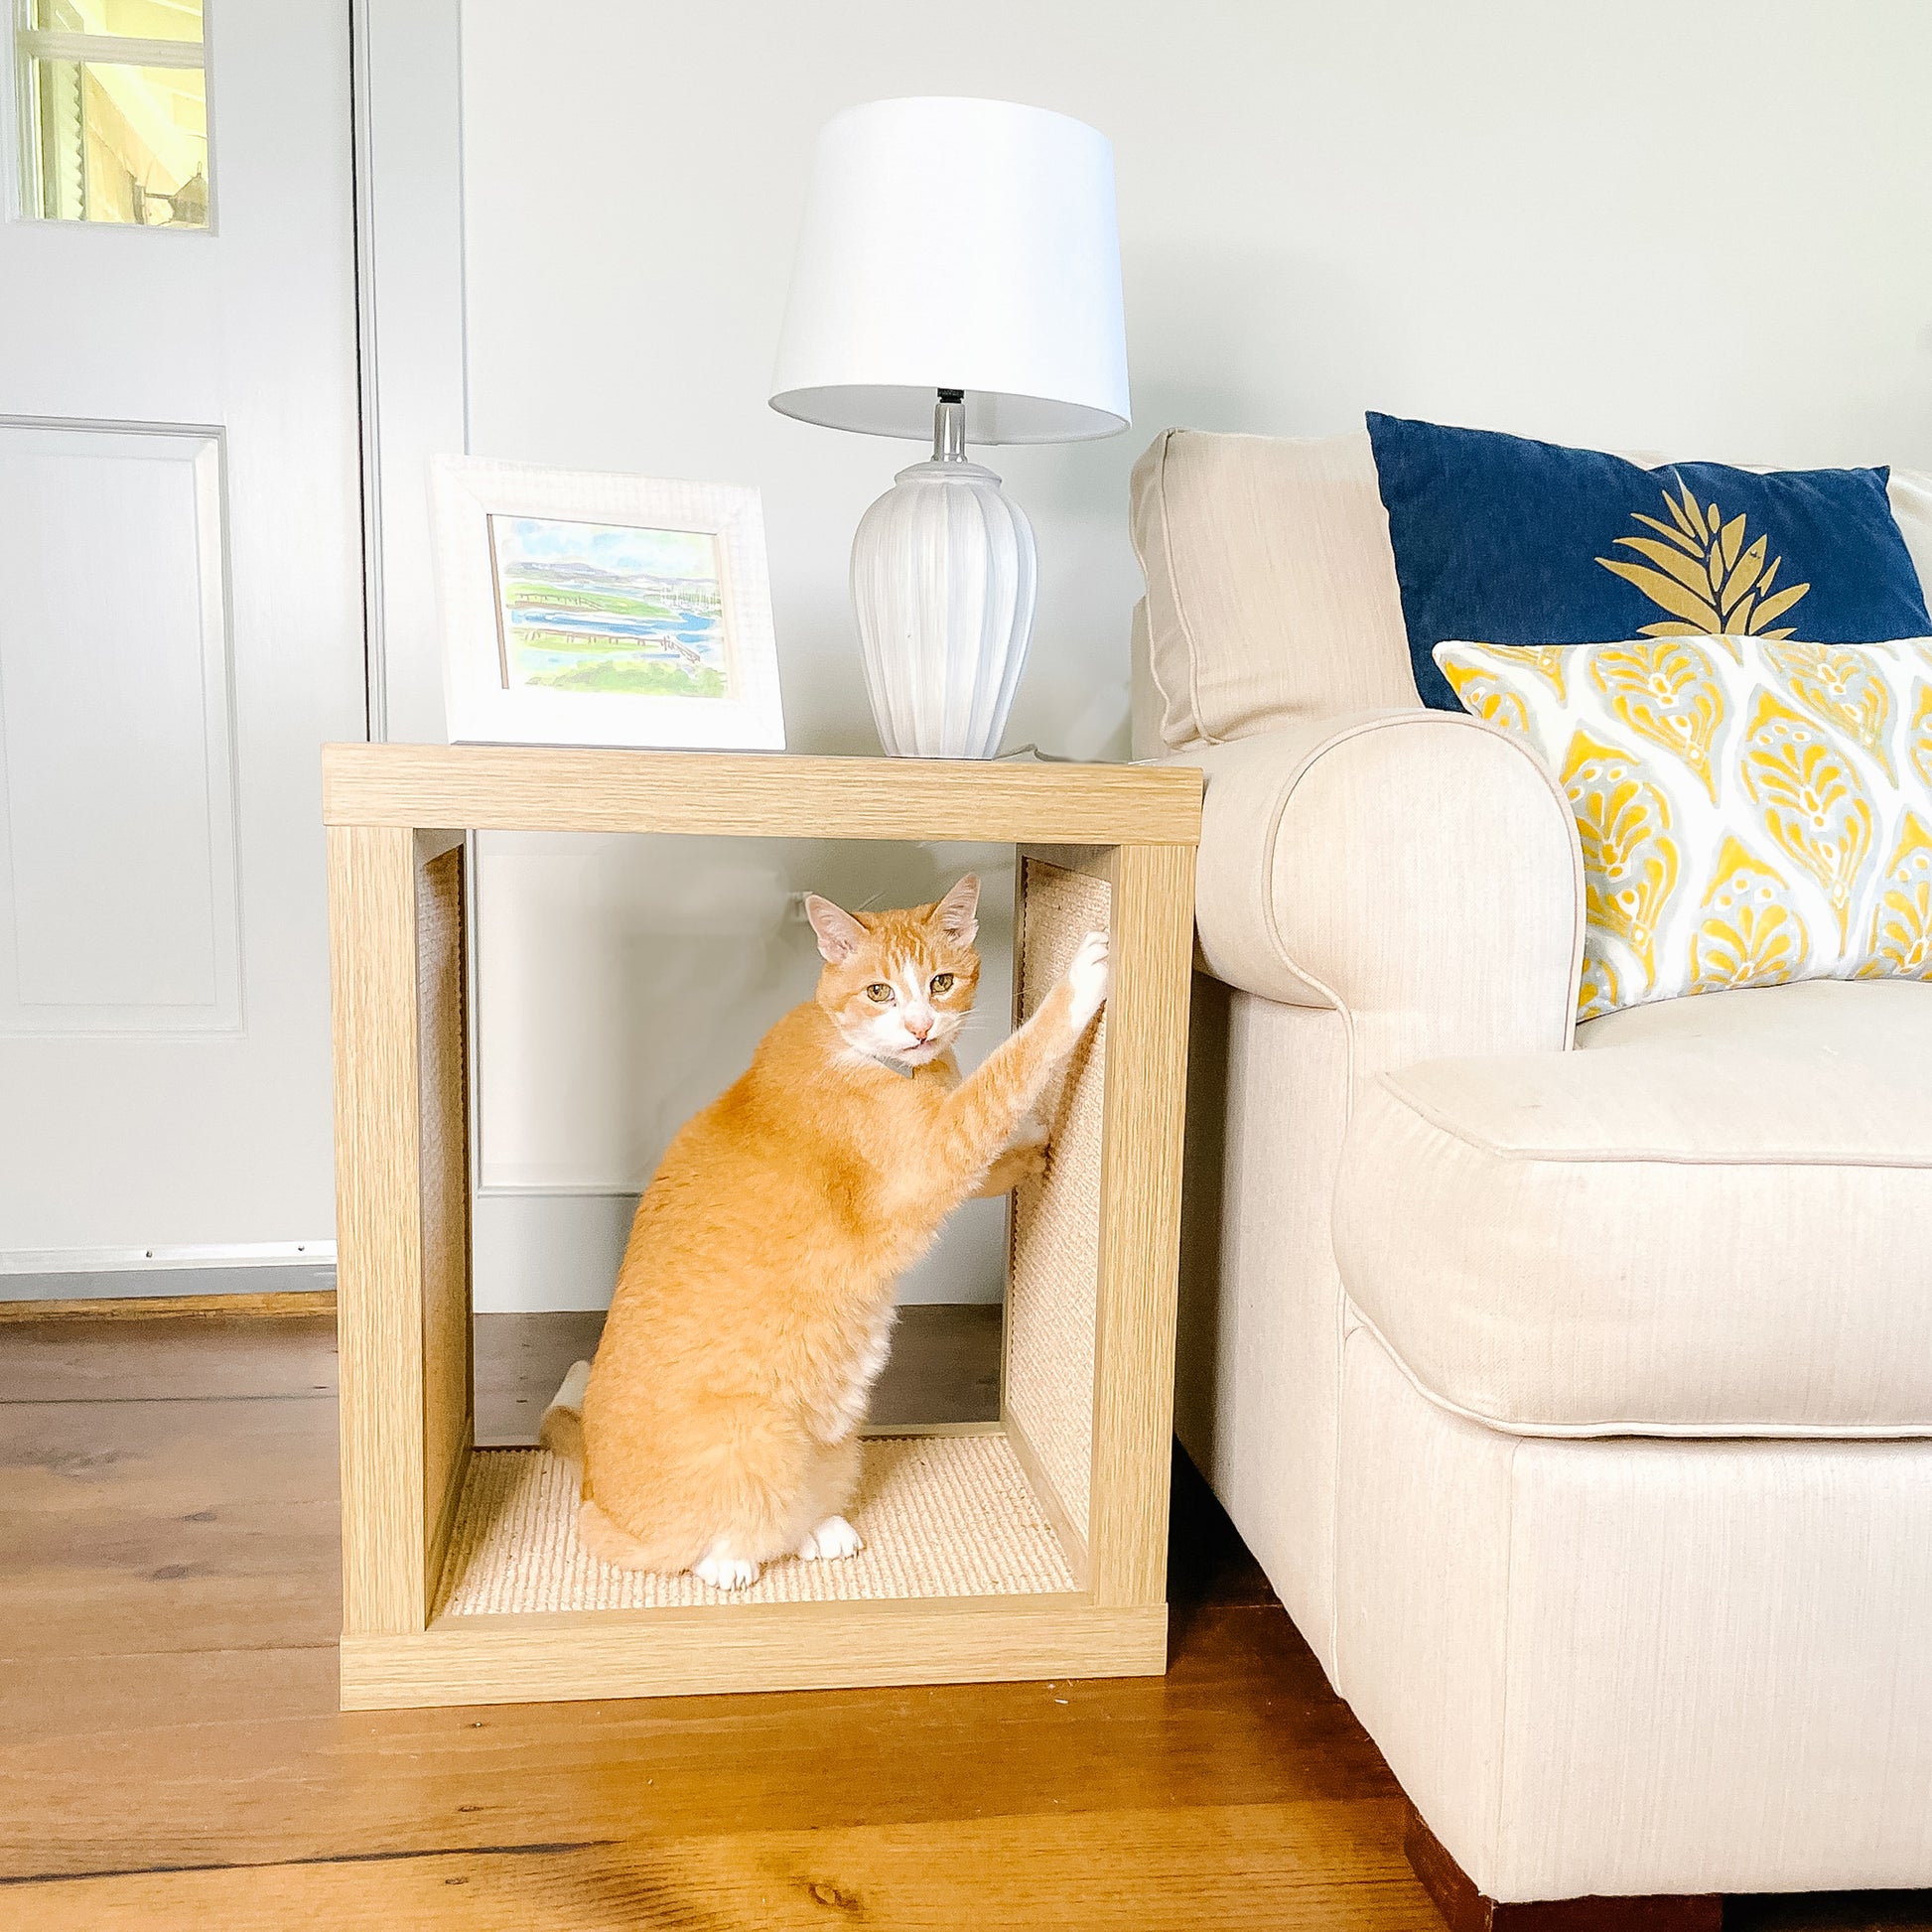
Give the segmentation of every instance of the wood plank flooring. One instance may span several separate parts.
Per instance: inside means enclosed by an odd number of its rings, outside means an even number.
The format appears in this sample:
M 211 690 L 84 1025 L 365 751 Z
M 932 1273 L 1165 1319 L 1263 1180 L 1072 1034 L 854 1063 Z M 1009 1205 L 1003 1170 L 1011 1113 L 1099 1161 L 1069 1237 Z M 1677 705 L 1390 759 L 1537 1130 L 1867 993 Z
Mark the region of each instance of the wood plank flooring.
M 71 1319 L 0 1322 L 0 1929 L 379 1927 L 388 1932 L 836 1927 L 1333 1928 L 1439 1932 L 1439 1921 L 1402 1858 L 1400 1794 L 1197 1479 L 1180 1464 L 1175 1506 L 1173 1663 L 1167 1679 L 341 1715 L 334 1707 L 338 1598 L 333 1323 L 326 1317 L 172 1317 L 122 1323 Z M 521 1441 L 589 1327 L 568 1317 L 479 1318 L 479 1427 L 492 1441 Z M 913 1416 L 946 1392 L 969 1404 L 998 1329 L 983 1312 L 908 1317 L 889 1396 Z M 1879 1894 L 1734 1905 L 1736 1927 L 1932 1927 L 1932 1899 Z

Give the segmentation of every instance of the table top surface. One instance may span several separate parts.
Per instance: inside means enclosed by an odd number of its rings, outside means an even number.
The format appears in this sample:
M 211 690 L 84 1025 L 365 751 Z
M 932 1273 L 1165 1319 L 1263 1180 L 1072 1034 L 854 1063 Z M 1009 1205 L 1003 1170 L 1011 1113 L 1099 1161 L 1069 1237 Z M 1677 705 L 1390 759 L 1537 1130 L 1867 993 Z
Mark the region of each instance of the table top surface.
M 540 830 L 1104 845 L 1198 843 L 1203 775 L 1193 766 L 840 758 L 783 754 L 393 744 L 329 745 L 323 749 L 323 818 L 328 825 L 432 830 Z

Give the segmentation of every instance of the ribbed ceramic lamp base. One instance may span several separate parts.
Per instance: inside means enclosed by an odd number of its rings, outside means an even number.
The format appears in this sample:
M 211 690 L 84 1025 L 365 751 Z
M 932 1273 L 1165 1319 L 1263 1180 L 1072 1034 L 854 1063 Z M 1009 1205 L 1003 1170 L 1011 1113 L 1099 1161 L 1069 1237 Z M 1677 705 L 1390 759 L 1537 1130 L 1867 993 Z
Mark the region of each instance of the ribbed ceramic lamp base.
M 978 759 L 997 757 L 1031 637 L 1036 582 L 1035 540 L 1026 515 L 1003 494 L 999 476 L 974 463 L 934 460 L 898 472 L 893 487 L 869 508 L 858 527 L 852 551 L 851 580 L 872 709 L 884 749 L 892 756 Z

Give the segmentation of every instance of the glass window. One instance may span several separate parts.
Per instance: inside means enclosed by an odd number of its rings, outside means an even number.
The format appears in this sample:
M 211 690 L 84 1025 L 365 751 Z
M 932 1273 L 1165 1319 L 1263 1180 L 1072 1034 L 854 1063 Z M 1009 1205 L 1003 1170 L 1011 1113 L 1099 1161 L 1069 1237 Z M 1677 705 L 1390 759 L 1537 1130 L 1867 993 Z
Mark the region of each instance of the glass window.
M 202 228 L 208 226 L 209 191 L 203 0 L 30 0 L 18 47 L 25 80 L 24 166 L 26 212 L 44 218 Z

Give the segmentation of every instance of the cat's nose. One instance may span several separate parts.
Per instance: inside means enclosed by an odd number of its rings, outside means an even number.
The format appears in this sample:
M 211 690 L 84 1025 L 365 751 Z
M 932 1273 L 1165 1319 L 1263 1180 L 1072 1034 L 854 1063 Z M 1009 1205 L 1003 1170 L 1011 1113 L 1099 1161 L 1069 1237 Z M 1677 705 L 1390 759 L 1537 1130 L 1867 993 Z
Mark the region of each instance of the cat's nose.
M 922 1020 L 907 1019 L 905 1023 L 907 1030 L 919 1042 L 924 1042 L 930 1035 L 934 1023 L 932 1018 L 928 1017 Z

